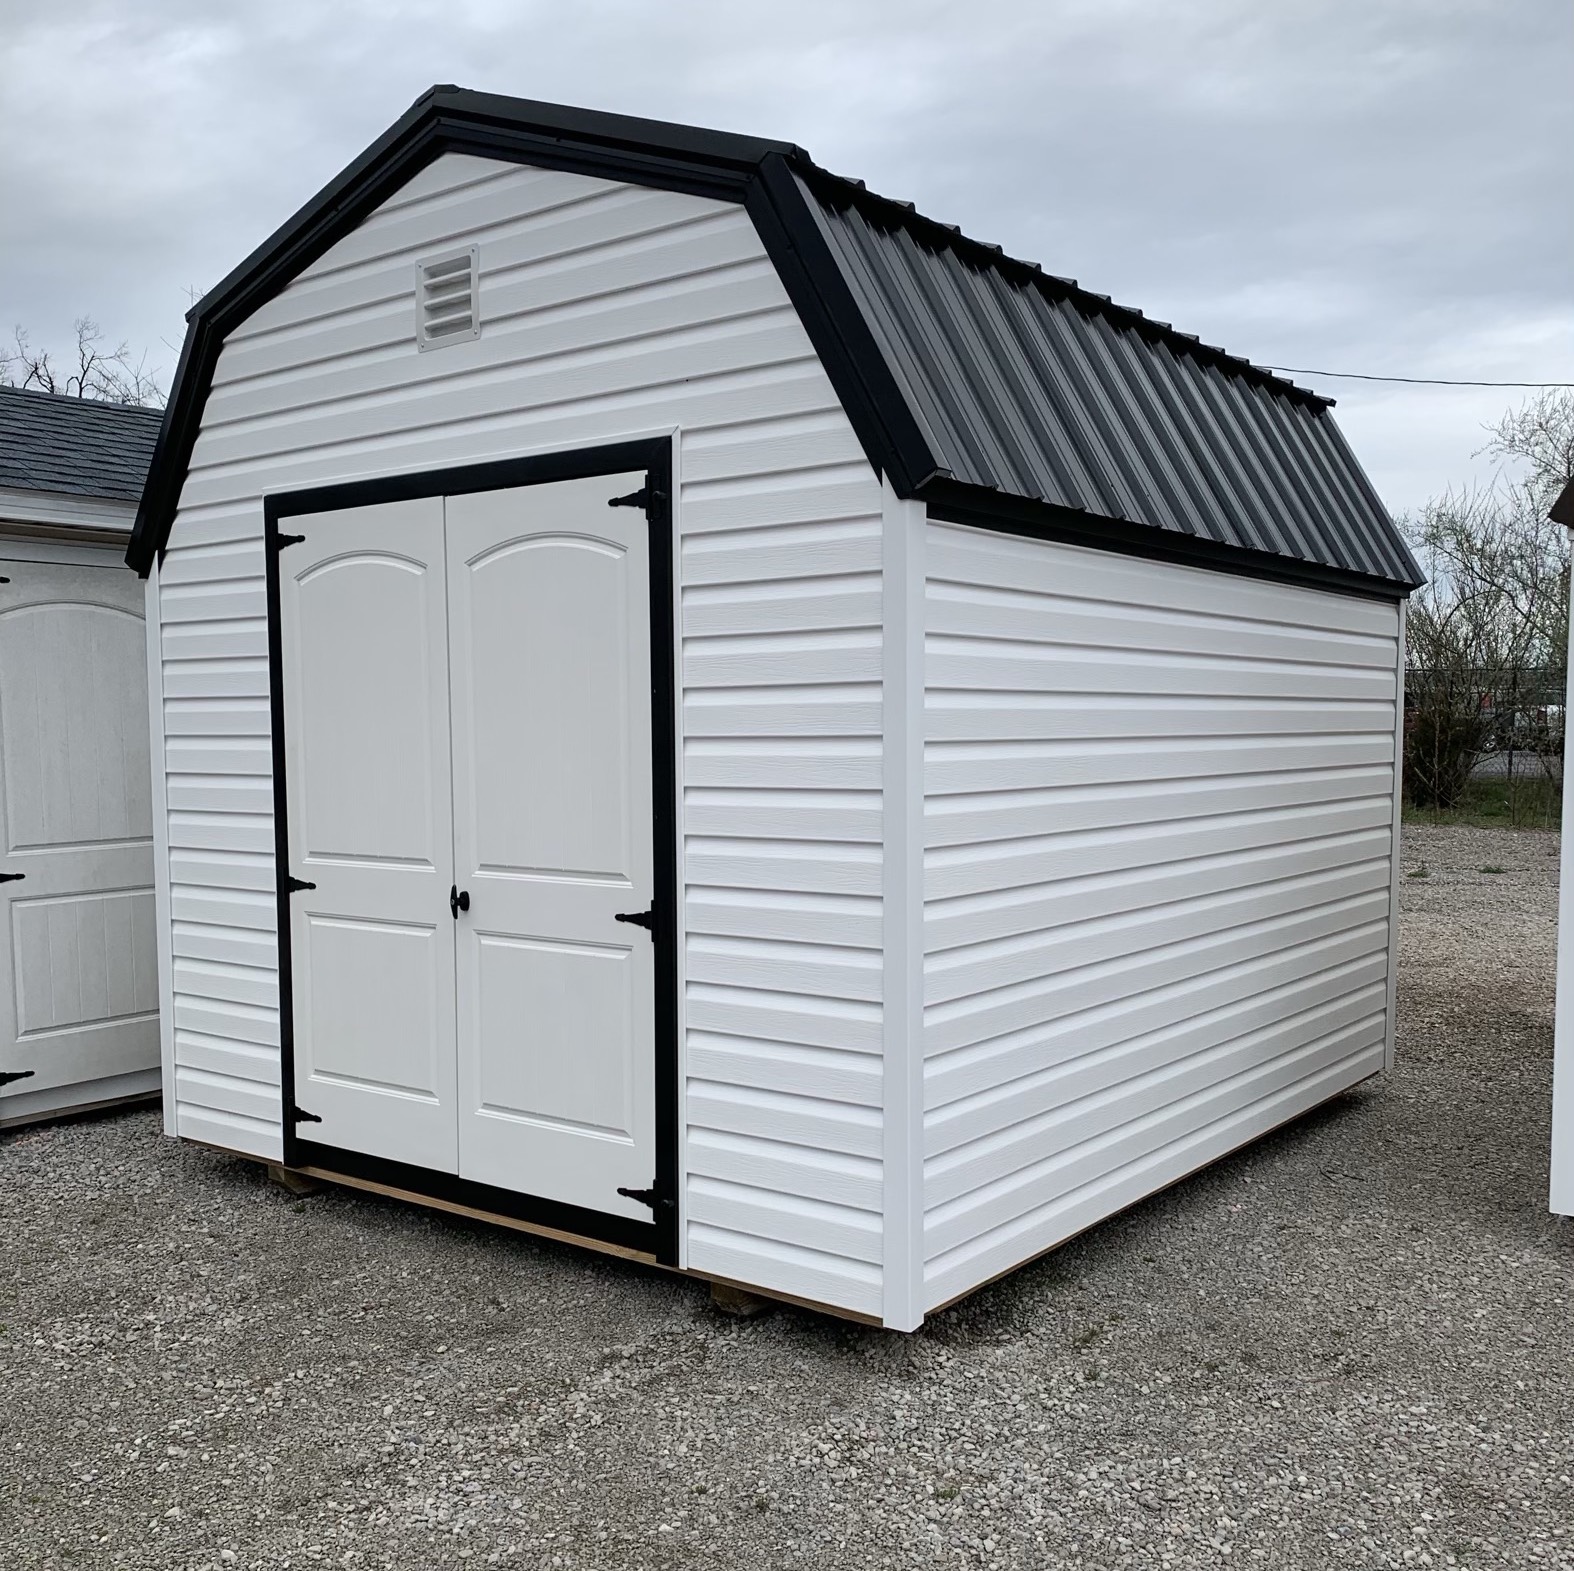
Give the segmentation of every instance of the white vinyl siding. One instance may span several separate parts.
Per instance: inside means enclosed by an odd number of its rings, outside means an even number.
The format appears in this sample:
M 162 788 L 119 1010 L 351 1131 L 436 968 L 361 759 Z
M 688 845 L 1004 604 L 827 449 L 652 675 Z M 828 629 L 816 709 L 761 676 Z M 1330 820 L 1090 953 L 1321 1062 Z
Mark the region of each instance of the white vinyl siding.
M 932 522 L 926 540 L 924 1303 L 932 1309 L 1381 1069 L 1388 1018 L 1399 606 Z
M 159 579 L 169 843 L 176 1133 L 276 1160 L 279 1156 L 279 1028 L 261 497 L 270 493 L 677 432 L 682 862 L 686 921 L 683 1140 L 686 1265 L 868 1314 L 880 1314 L 881 491 L 746 213 L 730 204 L 449 154 L 427 169 L 232 334 L 221 355 Z M 422 356 L 414 344 L 415 261 L 471 244 L 479 247 L 481 336 Z

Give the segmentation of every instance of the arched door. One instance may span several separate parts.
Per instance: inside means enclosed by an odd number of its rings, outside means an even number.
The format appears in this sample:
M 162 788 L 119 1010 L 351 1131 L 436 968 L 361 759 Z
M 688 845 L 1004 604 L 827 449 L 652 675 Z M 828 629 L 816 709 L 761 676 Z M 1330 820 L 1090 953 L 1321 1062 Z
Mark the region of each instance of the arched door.
M 0 1123 L 153 1089 L 160 1058 L 152 859 L 148 708 L 142 584 L 125 568 L 0 560 L 0 1076 Z

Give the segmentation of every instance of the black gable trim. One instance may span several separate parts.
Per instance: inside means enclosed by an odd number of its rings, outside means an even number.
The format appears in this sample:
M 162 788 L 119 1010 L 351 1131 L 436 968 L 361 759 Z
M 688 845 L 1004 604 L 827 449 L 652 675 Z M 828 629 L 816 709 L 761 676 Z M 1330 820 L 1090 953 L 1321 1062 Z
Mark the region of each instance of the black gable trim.
M 801 195 L 787 162 L 777 153 L 763 159 L 757 177 L 748 188 L 746 207 L 872 465 L 888 478 L 899 496 L 911 496 L 921 483 L 936 472 L 936 462 L 909 403 L 888 366 L 865 317 Z
M 763 158 L 806 156 L 792 144 L 476 93 L 453 87 L 434 87 L 409 111 L 211 290 L 188 314 L 188 328 L 127 553 L 127 563 L 145 578 L 168 537 L 220 351 L 228 334 L 426 166 L 444 153 L 459 152 L 740 203 Z

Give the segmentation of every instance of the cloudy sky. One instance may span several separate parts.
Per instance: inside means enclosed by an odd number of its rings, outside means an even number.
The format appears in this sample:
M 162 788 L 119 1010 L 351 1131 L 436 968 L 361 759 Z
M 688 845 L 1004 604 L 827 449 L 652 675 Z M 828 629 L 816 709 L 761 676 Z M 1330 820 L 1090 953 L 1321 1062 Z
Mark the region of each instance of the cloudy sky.
M 435 81 L 780 137 L 804 145 L 822 164 L 1263 364 L 1422 377 L 1574 382 L 1574 6 L 1560 0 L 842 0 L 576 0 L 271 0 L 265 5 L 203 0 L 0 0 L 0 333 L 21 323 L 41 345 L 69 343 L 72 319 L 86 312 L 170 371 L 191 289 L 211 285 Z M 1482 425 L 1525 394 L 1499 389 L 1410 388 L 1301 376 L 1338 400 L 1341 423 L 1390 506 L 1401 511 L 1479 472 Z

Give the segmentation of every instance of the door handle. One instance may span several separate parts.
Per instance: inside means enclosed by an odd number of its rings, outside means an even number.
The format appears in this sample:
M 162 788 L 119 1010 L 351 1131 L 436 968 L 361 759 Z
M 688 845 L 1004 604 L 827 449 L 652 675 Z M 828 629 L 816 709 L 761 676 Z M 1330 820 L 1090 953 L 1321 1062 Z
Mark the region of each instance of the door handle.
M 27 876 L 23 873 L 0 873 L 0 883 L 23 880 Z
M 457 920 L 461 911 L 468 911 L 470 907 L 470 892 L 459 890 L 455 884 L 451 887 L 450 900 L 450 907 L 454 920 Z

